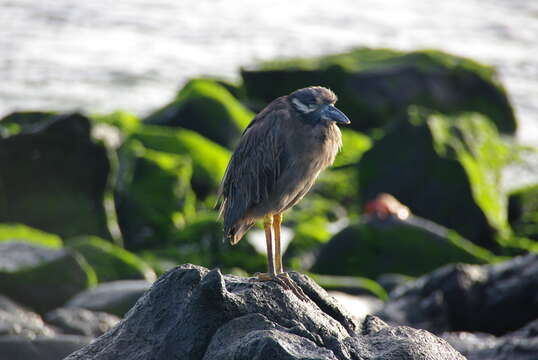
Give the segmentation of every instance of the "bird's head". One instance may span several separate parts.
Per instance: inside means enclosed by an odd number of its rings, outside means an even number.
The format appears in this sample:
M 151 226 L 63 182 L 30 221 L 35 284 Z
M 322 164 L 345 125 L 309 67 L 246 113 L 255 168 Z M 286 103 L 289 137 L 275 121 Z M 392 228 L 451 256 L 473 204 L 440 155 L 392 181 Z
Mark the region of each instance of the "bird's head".
M 348 124 L 351 122 L 346 115 L 334 106 L 337 99 L 336 95 L 330 90 L 326 88 L 318 86 L 313 86 L 294 91 L 294 92 L 289 95 L 289 99 L 292 105 L 295 109 L 308 123 L 315 124 L 322 122 L 328 123 L 333 122 L 344 124 Z

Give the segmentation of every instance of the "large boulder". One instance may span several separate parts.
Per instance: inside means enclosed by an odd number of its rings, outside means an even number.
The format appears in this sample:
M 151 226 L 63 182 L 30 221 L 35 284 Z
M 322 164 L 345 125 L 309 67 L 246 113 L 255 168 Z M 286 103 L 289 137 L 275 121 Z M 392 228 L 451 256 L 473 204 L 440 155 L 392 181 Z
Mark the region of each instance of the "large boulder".
M 63 304 L 70 298 L 79 292 L 96 284 L 96 274 L 82 256 L 69 249 L 55 249 L 29 244 L 25 242 L 0 242 L 0 292 L 16 301 L 41 313 L 51 310 Z
M 254 115 L 247 109 L 224 87 L 215 81 L 207 79 L 193 79 L 188 82 L 172 102 L 144 119 L 143 123 L 179 127 L 192 130 L 219 144 L 228 148 L 233 148 L 245 128 Z
M 44 337 L 40 336 L 35 338 L 30 338 L 19 336 L 6 336 L 0 337 L 0 344 L 1 354 L 3 359 L 30 360 L 57 360 L 62 359 L 71 353 L 90 343 L 93 339 L 89 337 L 73 335 L 58 335 L 53 337 Z
M 402 327 L 392 328 L 376 318 L 368 317 L 360 328 L 327 293 L 306 277 L 292 272 L 293 279 L 309 297 L 308 301 L 300 300 L 290 291 L 273 282 L 261 282 L 229 275 L 224 277 L 217 269 L 212 271 L 192 265 L 185 265 L 174 269 L 162 276 L 117 326 L 91 344 L 69 356 L 68 360 L 83 359 L 168 359 L 172 358 L 209 360 L 214 359 L 256 360 L 267 359 L 372 359 L 387 358 L 433 360 L 465 359 L 444 341 L 425 331 Z
M 448 116 L 413 107 L 408 110 L 407 118 L 397 123 L 362 156 L 358 168 L 360 192 L 364 203 L 375 198 L 381 193 L 388 193 L 393 195 L 409 208 L 415 214 L 455 230 L 464 237 L 481 246 L 494 249 L 499 247 L 499 243 L 506 246 L 511 233 L 507 217 L 507 196 L 502 192 L 501 183 L 502 168 L 509 157 L 509 150 L 500 139 L 496 130 L 485 117 L 473 113 L 454 116 Z
M 345 53 L 329 55 L 316 58 L 279 60 L 264 62 L 251 68 L 243 69 L 242 76 L 248 98 L 259 102 L 260 106 L 276 98 L 300 88 L 312 85 L 320 85 L 330 87 L 339 97 L 338 106 L 352 119 L 351 126 L 359 131 L 380 127 L 399 117 L 412 104 L 426 106 L 444 112 L 473 111 L 482 113 L 492 119 L 500 132 L 512 134 L 516 131 L 516 119 L 504 89 L 498 80 L 493 68 L 468 59 L 433 50 L 424 50 L 409 52 L 384 49 L 358 48 Z
M 538 317 L 538 254 L 531 254 L 493 265 L 448 265 L 405 285 L 400 286 L 390 294 L 390 298 L 378 316 L 392 324 L 407 325 L 428 330 L 438 334 L 445 331 L 484 332 L 495 335 L 502 335 L 522 327 Z
M 91 236 L 87 236 L 70 239 L 67 243 L 69 248 L 73 249 L 83 255 L 84 257 L 96 272 L 98 282 L 106 282 L 118 280 L 137 279 L 143 279 L 152 282 L 156 279 L 156 274 L 149 265 L 136 255 L 124 249 L 97 237 Z
M 333 237 L 321 250 L 311 270 L 312 272 L 324 274 L 366 276 L 374 279 L 385 273 L 396 273 L 414 276 L 422 275 L 448 263 L 462 262 L 480 264 L 495 260 L 494 256 L 486 250 L 478 247 L 453 231 L 422 218 L 412 216 L 404 220 L 392 216 L 384 219 L 379 219 L 373 216 L 364 216 L 359 223 L 351 225 Z
M 111 237 L 107 225 L 107 217 L 103 203 L 109 171 L 109 164 L 106 149 L 92 140 L 90 133 L 90 124 L 87 118 L 79 114 L 53 115 L 46 113 L 40 117 L 34 116 L 28 122 L 32 125 L 25 125 L 23 114 L 14 114 L 0 122 L 21 123 L 21 131 L 6 138 L 0 138 L 0 183 L 2 187 L 0 194 L 0 222 L 18 222 L 65 237 L 83 234 L 90 234 L 107 238 Z M 13 117 L 21 117 L 17 122 Z
M 160 245 L 169 241 L 178 226 L 183 224 L 188 217 L 194 215 L 196 197 L 191 188 L 192 164 L 190 159 L 184 156 L 147 149 L 137 141 L 127 141 L 120 150 L 120 165 L 115 190 L 115 201 L 118 223 L 124 239 L 125 246 L 130 249 L 137 249 Z

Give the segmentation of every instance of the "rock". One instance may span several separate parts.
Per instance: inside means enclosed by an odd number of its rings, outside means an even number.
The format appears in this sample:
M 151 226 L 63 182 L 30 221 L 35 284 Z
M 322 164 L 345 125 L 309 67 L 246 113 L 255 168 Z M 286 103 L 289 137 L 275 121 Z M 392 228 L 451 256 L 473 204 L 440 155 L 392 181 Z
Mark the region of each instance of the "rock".
M 190 159 L 184 156 L 147 149 L 137 141 L 127 141 L 120 150 L 120 167 L 115 190 L 115 202 L 117 213 L 118 223 L 124 239 L 125 246 L 132 250 L 157 246 L 171 241 L 178 225 L 184 223 L 186 219 L 194 215 L 196 198 L 191 187 L 192 165 Z
M 518 236 L 529 238 L 535 241 L 538 241 L 538 183 L 537 185 L 519 189 L 509 195 L 509 220 L 515 234 Z
M 256 66 L 242 70 L 242 76 L 247 96 L 251 101 L 256 100 L 261 106 L 280 96 L 287 94 L 299 88 L 314 85 L 321 85 L 331 88 L 339 97 L 338 107 L 348 115 L 351 120 L 351 127 L 361 131 L 383 126 L 401 116 L 411 104 L 424 106 L 444 112 L 471 111 L 483 113 L 493 121 L 501 133 L 513 134 L 517 126 L 513 111 L 503 87 L 498 80 L 494 69 L 468 59 L 433 50 L 423 50 L 411 52 L 403 52 L 394 50 L 359 48 L 345 53 L 305 59 L 293 59 L 264 62 Z
M 508 245 L 511 231 L 507 220 L 507 197 L 501 190 L 501 171 L 509 157 L 509 150 L 487 119 L 477 114 L 468 114 L 456 116 L 447 116 L 417 108 L 410 108 L 407 119 L 396 124 L 368 151 L 362 157 L 358 167 L 358 183 L 364 204 L 375 198 L 381 193 L 389 193 L 410 208 L 411 212 L 454 230 L 477 245 L 498 250 L 500 243 Z
M 68 249 L 53 249 L 29 244 L 22 242 L 0 242 L 0 292 L 16 301 L 42 313 L 46 312 L 61 305 L 75 294 L 95 284 L 96 280 L 95 273 L 82 256 Z
M 23 242 L 56 249 L 61 248 L 63 245 L 61 238 L 56 235 L 44 232 L 27 226 L 22 224 L 0 224 L 0 242 L 9 241 Z
M 343 292 L 337 291 L 329 291 L 328 294 L 334 297 L 339 304 L 357 321 L 363 321 L 367 315 L 375 313 L 381 309 L 384 303 L 378 298 L 373 296 L 365 295 L 351 295 Z
M 95 312 L 84 309 L 76 308 L 59 308 L 46 314 L 45 319 L 47 323 L 54 326 L 65 334 L 78 335 L 82 335 L 90 337 L 98 337 L 111 329 L 121 320 L 117 316 L 102 312 Z
M 124 280 L 120 281 L 115 281 L 101 284 L 96 287 L 89 289 L 78 294 L 68 301 L 64 306 L 68 308 L 81 308 L 93 311 L 109 313 L 121 317 L 133 306 L 146 290 L 150 289 L 151 283 L 143 280 Z
M 464 262 L 480 264 L 495 260 L 494 256 L 486 250 L 478 247 L 454 232 L 427 220 L 414 216 L 402 220 L 396 217 L 389 217 L 384 219 L 368 216 L 363 216 L 360 222 L 349 226 L 337 234 L 323 247 L 310 271 L 322 274 L 363 276 L 370 278 L 376 278 L 384 273 L 397 273 L 412 276 L 422 275 L 443 265 L 455 262 Z
M 170 271 L 161 277 L 117 326 L 86 347 L 70 355 L 66 360 L 85 359 L 171 359 L 250 359 L 377 359 L 382 358 L 417 359 L 464 359 L 444 341 L 425 331 L 403 327 L 391 328 L 378 319 L 370 317 L 365 320 L 362 332 L 356 332 L 358 326 L 321 288 L 304 276 L 295 273 L 291 274 L 296 283 L 300 285 L 311 300 L 302 302 L 292 293 L 273 282 L 264 283 L 230 275 L 224 276 L 217 270 L 210 271 L 204 268 L 192 265 L 184 265 Z
M 502 335 L 521 327 L 538 317 L 538 297 L 534 296 L 538 291 L 538 254 L 531 254 L 493 265 L 448 265 L 405 285 L 400 286 L 390 294 L 389 300 L 378 314 L 381 318 L 392 324 L 407 325 L 428 330 L 437 334 L 448 331 L 486 332 L 495 335 Z
M 57 360 L 62 359 L 71 353 L 90 343 L 93 339 L 88 337 L 69 335 L 58 335 L 54 337 L 38 337 L 32 339 L 20 336 L 6 336 L 0 337 L 0 346 L 2 359 L 25 360 Z
M 109 163 L 106 150 L 103 146 L 93 142 L 90 133 L 90 124 L 87 118 L 79 114 L 54 115 L 46 114 L 38 121 L 32 117 L 32 126 L 25 127 L 20 133 L 0 140 L 0 181 L 3 189 L 0 193 L 0 222 L 17 222 L 65 237 L 69 237 L 81 234 L 89 234 L 107 238 L 112 237 L 108 231 L 106 212 L 103 204 L 109 170 Z M 11 117 L 23 115 L 13 113 Z
M 144 279 L 151 282 L 156 281 L 156 274 L 149 265 L 136 255 L 111 243 L 97 237 L 87 236 L 70 239 L 67 243 L 69 247 L 82 254 L 95 271 L 99 282 L 108 282 L 116 280 L 139 279 Z
M 266 256 L 257 252 L 254 247 L 246 239 L 233 246 L 223 241 L 222 222 L 216 213 L 199 215 L 175 234 L 174 243 L 168 246 L 141 251 L 140 255 L 162 273 L 169 270 L 178 264 L 187 263 L 194 263 L 211 268 L 217 267 L 227 270 L 238 268 L 251 273 L 264 271 L 266 267 Z
M 191 183 L 194 190 L 199 197 L 204 198 L 209 194 L 216 191 L 225 172 L 231 153 L 225 148 L 193 131 L 179 128 L 172 128 L 164 126 L 147 125 L 141 127 L 131 136 L 131 140 L 137 140 L 148 149 L 166 153 L 179 155 L 190 159 L 192 166 L 192 178 Z
M 534 321 L 520 329 L 500 337 L 482 333 L 469 333 L 465 332 L 449 333 L 442 334 L 442 337 L 470 360 L 534 360 L 538 351 L 538 321 Z
M 224 87 L 215 81 L 207 79 L 193 79 L 188 82 L 172 102 L 144 119 L 144 123 L 148 124 L 172 126 L 192 130 L 217 143 L 230 149 L 234 147 L 240 136 L 254 115 L 246 108 Z
M 44 323 L 41 317 L 37 314 L 26 309 L 10 300 L 10 299 L 0 294 L 0 337 L 8 335 L 17 335 L 32 338 L 39 336 L 54 336 L 54 330 L 46 325 Z

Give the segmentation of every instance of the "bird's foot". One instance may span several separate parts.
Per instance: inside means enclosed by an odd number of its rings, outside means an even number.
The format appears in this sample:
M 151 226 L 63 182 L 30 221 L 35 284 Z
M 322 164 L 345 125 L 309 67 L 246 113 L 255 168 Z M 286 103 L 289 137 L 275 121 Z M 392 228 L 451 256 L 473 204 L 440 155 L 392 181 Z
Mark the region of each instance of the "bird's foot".
M 285 289 L 290 290 L 300 299 L 303 301 L 309 301 L 308 297 L 300 287 L 289 277 L 288 273 L 283 272 L 277 275 L 268 273 L 257 273 L 256 275 L 258 280 L 263 281 L 273 281 L 277 283 Z

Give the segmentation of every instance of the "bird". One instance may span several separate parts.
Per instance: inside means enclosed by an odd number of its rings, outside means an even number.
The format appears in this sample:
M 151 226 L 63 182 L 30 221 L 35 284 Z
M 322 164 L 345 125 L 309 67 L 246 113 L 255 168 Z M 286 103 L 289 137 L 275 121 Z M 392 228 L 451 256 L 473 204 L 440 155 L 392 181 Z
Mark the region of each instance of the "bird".
M 341 111 L 335 107 L 337 97 L 334 92 L 327 88 L 319 86 L 312 86 L 297 90 L 273 100 L 254 117 L 243 132 L 226 168 L 217 196 L 220 205 L 219 214 L 223 219 L 224 234 L 233 246 L 238 243 L 245 234 L 258 220 L 263 219 L 267 251 L 268 273 L 257 273 L 257 279 L 264 281 L 272 280 L 291 290 L 301 298 L 305 297 L 302 291 L 283 270 L 281 247 L 281 226 L 283 213 L 299 202 L 311 188 L 321 171 L 332 164 L 342 145 L 342 137 L 338 125 L 350 123 L 350 119 Z M 274 231 L 274 254 L 273 249 L 272 227 Z

